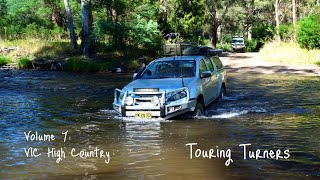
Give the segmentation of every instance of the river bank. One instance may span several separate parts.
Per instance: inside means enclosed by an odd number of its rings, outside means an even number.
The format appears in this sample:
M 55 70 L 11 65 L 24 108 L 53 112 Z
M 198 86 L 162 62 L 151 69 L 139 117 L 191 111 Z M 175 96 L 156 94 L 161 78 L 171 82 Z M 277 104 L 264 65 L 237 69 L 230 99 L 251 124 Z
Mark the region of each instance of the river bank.
M 96 46 L 92 51 L 89 56 L 83 56 L 79 49 L 72 49 L 69 41 L 65 40 L 54 40 L 28 39 L 20 39 L 22 40 L 10 41 L 0 41 L 0 67 L 5 66 L 1 69 L 32 69 L 56 71 L 88 72 L 97 72 L 101 71 L 103 72 L 116 71 L 117 68 L 122 68 L 122 70 L 131 71 L 141 66 L 139 58 L 143 56 L 150 60 L 157 56 L 157 51 L 134 47 L 135 46 L 118 47 L 111 45 L 101 43 L 96 45 Z

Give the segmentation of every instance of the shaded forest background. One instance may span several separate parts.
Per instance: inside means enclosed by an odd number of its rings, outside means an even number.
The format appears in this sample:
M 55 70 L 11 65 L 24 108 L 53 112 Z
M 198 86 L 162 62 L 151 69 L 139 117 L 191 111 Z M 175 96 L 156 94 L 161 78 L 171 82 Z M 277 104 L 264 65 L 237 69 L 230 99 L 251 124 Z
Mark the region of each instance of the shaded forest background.
M 0 61 L 16 60 L 21 68 L 29 66 L 32 59 L 49 59 L 59 60 L 68 58 L 65 64 L 66 69 L 75 70 L 90 67 L 94 70 L 105 70 L 114 65 L 118 66 L 124 63 L 128 66 L 135 66 L 139 63 L 135 59 L 143 55 L 151 58 L 161 56 L 161 45 L 168 42 L 163 37 L 170 33 L 180 33 L 177 41 L 194 42 L 204 45 L 208 45 L 230 51 L 232 35 L 245 36 L 247 51 L 258 51 L 265 43 L 270 41 L 298 43 L 301 48 L 312 50 L 320 48 L 320 0 L 271 0 L 267 1 L 257 0 L 27 0 L 23 1 L 17 0 L 0 0 L 0 41 L 3 46 L 21 47 L 20 49 L 0 57 Z

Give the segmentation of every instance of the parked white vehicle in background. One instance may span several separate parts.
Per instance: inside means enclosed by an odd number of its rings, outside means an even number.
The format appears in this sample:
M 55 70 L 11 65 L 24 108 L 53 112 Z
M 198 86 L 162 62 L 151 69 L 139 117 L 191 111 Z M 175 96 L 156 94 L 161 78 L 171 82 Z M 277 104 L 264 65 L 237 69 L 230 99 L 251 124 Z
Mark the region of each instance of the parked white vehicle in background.
M 191 112 L 193 116 L 199 116 L 204 115 L 204 109 L 212 102 L 225 94 L 227 85 L 226 78 L 226 71 L 219 57 L 215 56 L 195 55 L 192 54 L 187 56 L 182 56 L 166 57 L 154 60 L 139 74 L 135 78 L 132 82 L 125 86 L 122 90 L 116 88 L 114 98 L 113 107 L 118 113 L 125 117 L 148 118 L 157 117 L 167 119 L 186 113 Z
M 244 38 L 242 37 L 237 36 L 233 36 L 232 41 L 232 48 L 233 52 L 241 51 L 243 53 L 245 50 L 245 45 Z

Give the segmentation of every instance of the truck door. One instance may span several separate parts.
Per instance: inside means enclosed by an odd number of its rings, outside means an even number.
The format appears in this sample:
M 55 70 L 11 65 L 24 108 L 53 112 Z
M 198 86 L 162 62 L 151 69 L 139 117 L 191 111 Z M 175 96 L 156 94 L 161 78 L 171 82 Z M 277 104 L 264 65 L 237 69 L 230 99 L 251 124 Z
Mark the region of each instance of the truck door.
M 201 85 L 204 98 L 204 101 L 205 105 L 208 105 L 211 101 L 213 97 L 213 94 L 211 90 L 212 86 L 212 82 L 211 77 L 201 77 L 202 73 L 209 70 L 206 64 L 204 59 L 201 59 L 200 62 L 199 66 L 200 78 L 200 85 Z
M 217 98 L 219 94 L 218 93 L 218 80 L 217 71 L 215 67 L 210 59 L 211 58 L 206 57 L 205 60 L 206 65 L 207 63 L 208 70 L 210 70 L 212 74 L 211 78 L 210 87 L 210 92 L 212 93 L 211 100 L 211 101 Z

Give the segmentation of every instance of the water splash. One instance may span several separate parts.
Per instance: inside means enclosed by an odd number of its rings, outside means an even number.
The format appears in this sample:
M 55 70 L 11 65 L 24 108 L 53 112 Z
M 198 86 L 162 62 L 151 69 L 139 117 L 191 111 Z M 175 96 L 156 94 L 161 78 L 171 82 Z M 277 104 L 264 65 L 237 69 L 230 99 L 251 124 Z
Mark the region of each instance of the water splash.
M 131 122 L 146 123 L 152 123 L 167 122 L 171 122 L 171 120 L 166 120 L 162 118 L 154 118 L 146 119 L 142 118 L 126 117 L 115 116 L 114 118 L 125 121 L 126 122 Z
M 226 119 L 235 117 L 251 113 L 266 113 L 267 111 L 266 109 L 262 108 L 261 108 L 254 106 L 255 107 L 247 108 L 231 108 L 231 111 L 230 108 L 226 109 L 219 108 L 219 109 L 208 111 L 208 115 L 207 118 L 222 119 Z M 202 116 L 201 118 L 203 118 Z
M 225 113 L 218 115 L 214 115 L 210 117 L 212 118 L 222 119 L 226 119 L 230 118 L 235 117 L 249 113 L 249 111 L 247 110 L 242 110 L 244 111 L 236 112 L 231 112 Z

